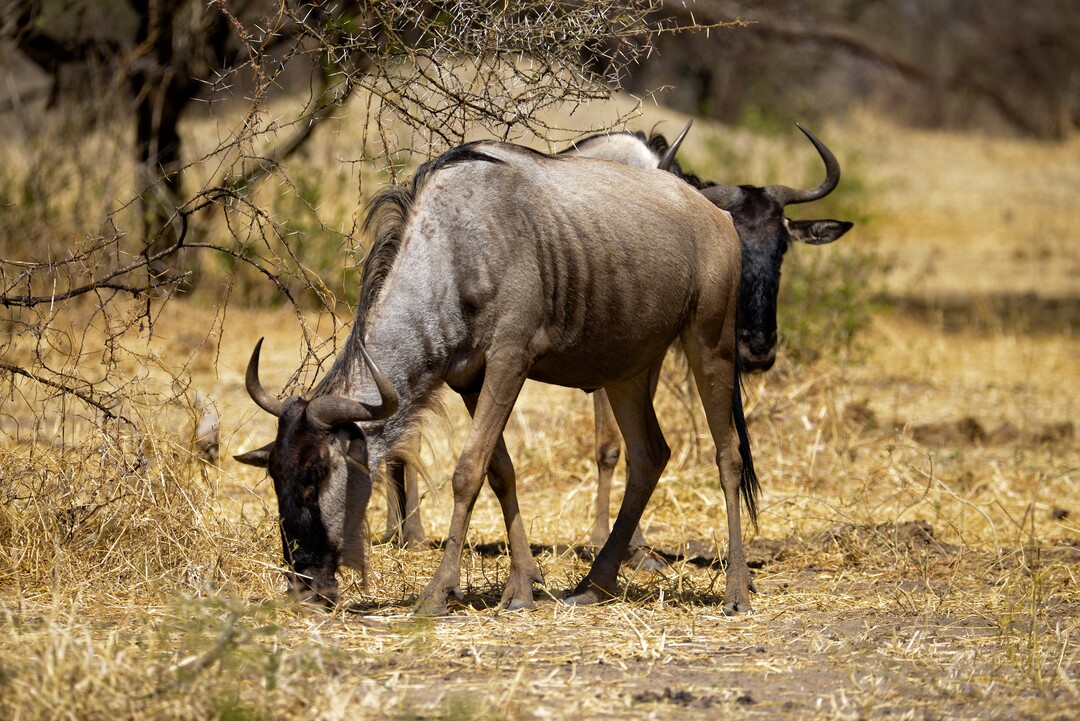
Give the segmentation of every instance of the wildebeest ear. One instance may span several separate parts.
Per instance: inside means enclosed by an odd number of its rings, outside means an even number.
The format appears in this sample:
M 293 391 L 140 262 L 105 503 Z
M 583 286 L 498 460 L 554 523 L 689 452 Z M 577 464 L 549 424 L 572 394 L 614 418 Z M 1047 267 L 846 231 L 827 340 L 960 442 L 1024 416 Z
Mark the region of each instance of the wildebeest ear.
M 262 447 L 261 447 L 233 457 L 238 461 L 250 465 L 264 468 L 268 466 L 270 452 L 274 446 L 274 441 Z
M 793 240 L 814 245 L 826 244 L 835 241 L 853 227 L 853 222 L 830 220 L 788 220 L 787 224 L 789 232 Z

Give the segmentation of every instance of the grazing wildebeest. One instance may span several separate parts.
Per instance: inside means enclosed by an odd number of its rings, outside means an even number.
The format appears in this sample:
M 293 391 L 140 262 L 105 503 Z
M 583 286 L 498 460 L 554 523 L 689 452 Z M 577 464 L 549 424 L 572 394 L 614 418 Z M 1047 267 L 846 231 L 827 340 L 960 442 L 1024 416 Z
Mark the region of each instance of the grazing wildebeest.
M 427 545 L 419 508 L 419 491 L 416 468 L 412 465 L 399 460 L 391 460 L 386 468 L 387 514 L 386 530 L 381 542 L 396 543 L 402 547 L 417 547 Z M 609 150 L 600 152 L 597 157 L 642 168 L 657 168 L 670 171 L 677 167 L 674 157 L 691 126 L 690 122 L 670 147 L 664 140 L 664 147 L 657 152 L 642 140 L 639 149 L 623 148 L 621 157 Z M 602 389 L 595 392 L 597 415 L 596 429 L 598 444 L 602 435 L 608 441 L 607 449 L 613 442 L 616 462 L 623 442 L 605 393 Z M 603 520 L 603 536 L 593 542 L 596 547 L 602 546 L 610 530 L 609 511 L 605 510 Z M 599 492 L 610 494 L 610 471 L 605 485 L 602 475 Z M 635 532 L 635 548 L 645 546 L 639 532 Z M 589 153 L 582 152 L 582 156 L 589 157 Z M 579 154 L 565 151 L 569 155 Z M 605 414 L 601 420 L 600 412 Z M 592 538 L 597 539 L 595 531 Z
M 670 453 L 653 412 L 651 392 L 667 347 L 678 337 L 694 376 L 714 441 L 728 518 L 729 548 L 724 608 L 732 612 L 750 610 L 750 580 L 741 539 L 740 495 L 754 521 L 758 489 L 739 393 L 736 345 L 740 247 L 730 216 L 672 174 L 586 158 L 548 156 L 510 144 L 482 142 L 461 146 L 420 167 L 410 187 L 391 187 L 374 199 L 369 220 L 376 218 L 377 237 L 365 268 L 357 317 L 344 349 L 310 397 L 278 400 L 263 389 L 258 372 L 260 345 L 248 365 L 247 387 L 253 401 L 279 419 L 276 441 L 237 458 L 268 468 L 277 492 L 285 556 L 294 589 L 335 601 L 337 564 L 363 565 L 361 525 L 371 491 L 371 470 L 393 455 L 442 382 L 461 394 L 474 422 L 452 477 L 454 506 L 442 561 L 416 604 L 421 613 L 444 613 L 449 593 L 458 593 L 461 554 L 472 509 L 486 473 L 501 504 L 512 561 L 501 603 L 512 608 L 533 606 L 532 583 L 542 581 L 528 544 L 517 503 L 514 471 L 501 434 L 526 378 L 588 390 L 605 389 L 626 443 L 629 468 L 626 495 L 610 536 L 567 603 L 591 603 L 615 596 L 620 562 Z
M 718 207 L 730 212 L 742 245 L 742 263 L 739 303 L 739 356 L 742 370 L 766 371 L 774 364 L 777 341 L 777 305 L 782 259 L 792 241 L 816 245 L 830 243 L 845 234 L 854 224 L 835 220 L 792 220 L 785 217 L 784 206 L 820 200 L 838 186 L 841 168 L 833 153 L 813 133 L 798 125 L 817 150 L 825 166 L 826 178 L 813 190 L 783 186 L 721 185 L 685 172 L 674 158 L 677 148 L 689 129 L 689 124 L 670 147 L 662 135 L 645 136 L 642 132 L 620 132 L 588 136 L 560 154 L 604 159 L 637 167 L 667 169 L 697 189 Z M 596 548 L 603 545 L 609 534 L 610 483 L 621 452 L 622 439 L 603 388 L 593 394 L 596 435 L 596 462 L 598 470 L 598 494 L 590 541 Z M 416 498 L 415 471 L 405 488 L 404 466 L 396 466 L 390 478 L 396 478 L 388 505 L 387 539 L 397 537 L 407 546 L 425 541 Z M 642 535 L 636 530 L 631 546 L 636 549 L 647 546 Z M 632 563 L 648 562 L 648 555 L 642 552 Z

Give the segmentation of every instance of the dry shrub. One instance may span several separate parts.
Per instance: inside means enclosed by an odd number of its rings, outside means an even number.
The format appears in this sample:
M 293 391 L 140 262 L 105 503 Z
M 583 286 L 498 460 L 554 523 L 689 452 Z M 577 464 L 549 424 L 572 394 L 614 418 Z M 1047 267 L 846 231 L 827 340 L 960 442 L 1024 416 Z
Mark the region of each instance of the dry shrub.
M 291 661 L 273 647 L 273 608 L 236 600 L 238 592 L 273 598 L 280 589 L 279 574 L 259 549 L 274 549 L 277 525 L 269 513 L 238 519 L 222 511 L 217 469 L 198 458 L 174 431 L 155 427 L 139 434 L 102 425 L 79 445 L 67 447 L 40 443 L 0 448 L 0 486 L 6 491 L 0 509 L 0 623 L 5 629 L 0 640 L 0 718 L 53 718 L 71 714 L 80 719 L 187 719 L 268 717 L 270 708 L 290 708 L 287 698 L 272 694 L 278 674 L 287 675 L 289 662 L 307 669 L 316 661 L 306 657 Z
M 41 593 L 55 584 L 127 593 L 144 592 L 166 581 L 171 586 L 197 583 L 201 575 L 215 570 L 202 563 L 208 543 L 204 514 L 213 493 L 205 473 L 195 466 L 198 462 L 186 448 L 156 443 L 150 448 L 131 448 L 118 433 L 103 432 L 93 441 L 71 448 L 40 446 L 4 448 L 0 474 L 7 493 L 2 510 L 4 521 L 3 545 L 7 551 L 4 573 L 12 584 L 30 593 Z

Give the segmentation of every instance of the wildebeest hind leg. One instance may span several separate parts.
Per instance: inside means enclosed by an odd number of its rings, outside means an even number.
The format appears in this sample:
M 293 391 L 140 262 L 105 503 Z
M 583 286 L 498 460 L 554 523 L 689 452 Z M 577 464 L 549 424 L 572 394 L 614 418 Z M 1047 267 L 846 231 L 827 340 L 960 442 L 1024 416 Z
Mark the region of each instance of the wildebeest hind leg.
M 573 604 L 585 604 L 606 600 L 616 595 L 618 570 L 639 521 L 658 479 L 670 456 L 670 451 L 664 439 L 653 409 L 650 388 L 650 373 L 659 372 L 657 367 L 628 380 L 607 386 L 608 397 L 625 440 L 628 465 L 628 480 L 623 502 L 609 538 L 597 556 L 589 572 L 565 602 Z
M 615 467 L 621 452 L 622 438 L 604 388 L 593 392 L 596 460 L 598 476 L 596 511 L 590 536 L 590 544 L 598 549 L 606 542 L 610 532 L 610 490 Z
M 703 344 L 684 343 L 717 452 L 716 459 L 725 500 L 728 524 L 728 545 L 724 609 L 727 614 L 751 611 L 750 592 L 752 586 L 742 540 L 740 496 L 741 463 L 733 448 L 734 431 L 732 409 L 735 376 L 734 357 L 723 357 L 718 347 L 709 347 Z

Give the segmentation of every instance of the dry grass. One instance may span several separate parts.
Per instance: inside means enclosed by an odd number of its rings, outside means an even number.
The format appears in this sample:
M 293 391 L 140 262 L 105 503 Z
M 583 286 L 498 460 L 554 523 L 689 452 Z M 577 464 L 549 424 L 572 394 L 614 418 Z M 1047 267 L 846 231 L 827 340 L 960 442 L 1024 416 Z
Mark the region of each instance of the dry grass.
M 191 420 L 181 391 L 167 408 L 138 410 L 151 440 L 139 447 L 103 428 L 79 445 L 45 428 L 35 442 L 0 446 L 0 717 L 7 719 L 666 718 L 1072 718 L 1080 709 L 1080 559 L 1076 424 L 1080 345 L 1067 324 L 1038 322 L 1046 297 L 1076 301 L 1077 233 L 1064 183 L 1076 188 L 1076 142 L 1044 146 L 900 130 L 859 116 L 821 131 L 862 184 L 867 220 L 843 243 L 872 242 L 893 260 L 885 288 L 895 304 L 859 337 L 866 354 L 858 362 L 830 356 L 808 365 L 785 357 L 771 374 L 748 384 L 751 430 L 764 489 L 761 529 L 748 540 L 758 588 L 754 615 L 727 619 L 721 611 L 724 515 L 700 411 L 687 412 L 677 372 L 663 382 L 656 403 L 674 455 L 643 521 L 651 542 L 673 559 L 666 573 L 624 572 L 625 598 L 599 607 L 568 608 L 544 599 L 533 613 L 495 611 L 507 562 L 495 545 L 505 539 L 496 503 L 485 491 L 474 515 L 462 579 L 465 597 L 445 619 L 412 618 L 408 607 L 436 566 L 439 552 L 374 547 L 368 590 L 347 574 L 342 606 L 327 614 L 283 601 L 273 489 L 262 473 L 234 463 L 228 455 L 269 439 L 273 426 L 243 393 L 242 366 L 258 335 L 269 336 L 262 378 L 272 387 L 286 380 L 299 363 L 296 329 L 272 311 L 230 309 L 218 331 L 213 310 L 174 302 L 163 311 L 152 345 L 161 366 L 144 374 L 147 386 L 178 374 L 213 396 L 224 418 L 221 467 L 208 466 L 185 452 Z M 585 540 L 594 490 L 590 404 L 580 392 L 528 385 L 507 430 L 528 530 L 551 592 L 570 588 L 587 568 L 573 548 Z M 444 534 L 450 509 L 445 480 L 468 425 L 459 402 L 447 398 L 449 427 L 430 432 L 431 490 L 423 505 L 429 534 Z M 818 171 L 799 145 L 741 135 L 765 168 L 784 168 L 789 150 L 812 183 Z M 30 418 L 25 407 L 41 398 L 22 384 L 1 402 L 6 421 Z M 999 292 L 1017 297 L 1008 317 L 980 299 Z M 703 131 L 690 153 L 710 153 L 724 133 Z M 960 306 L 937 306 L 945 293 L 966 299 Z M 919 274 L 911 263 L 930 263 L 938 270 Z

